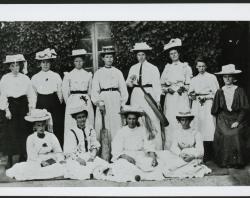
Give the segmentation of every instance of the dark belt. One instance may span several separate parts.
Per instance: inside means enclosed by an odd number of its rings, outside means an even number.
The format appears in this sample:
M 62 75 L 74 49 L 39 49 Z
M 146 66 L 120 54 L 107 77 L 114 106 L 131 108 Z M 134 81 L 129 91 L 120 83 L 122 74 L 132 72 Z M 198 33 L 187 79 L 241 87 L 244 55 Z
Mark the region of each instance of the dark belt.
M 119 91 L 119 89 L 117 88 L 108 88 L 106 89 L 101 89 L 101 93 L 103 91 Z
M 86 91 L 70 91 L 70 94 L 87 94 L 89 92 L 85 90 Z
M 27 95 L 23 95 L 21 96 L 16 98 L 14 97 L 8 97 L 8 102 L 10 103 L 14 103 L 18 104 L 19 102 L 19 104 L 24 102 L 27 103 L 28 102 Z
M 152 85 L 152 84 L 146 84 L 141 86 L 144 88 L 154 87 Z M 140 85 L 134 85 L 134 87 L 140 87 Z
M 37 93 L 38 96 L 44 96 L 42 97 L 49 96 L 56 96 L 57 94 L 58 93 L 54 92 L 50 94 L 43 94 Z

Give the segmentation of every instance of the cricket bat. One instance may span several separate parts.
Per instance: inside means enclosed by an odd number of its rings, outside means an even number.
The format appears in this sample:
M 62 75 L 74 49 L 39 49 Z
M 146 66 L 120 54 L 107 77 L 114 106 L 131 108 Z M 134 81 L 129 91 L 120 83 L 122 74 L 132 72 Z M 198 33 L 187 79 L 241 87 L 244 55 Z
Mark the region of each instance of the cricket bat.
M 105 124 L 105 117 L 104 112 L 101 112 L 102 120 L 102 129 L 100 131 L 100 136 L 101 152 L 101 158 L 107 161 L 108 162 L 110 162 L 111 156 L 111 136 L 109 135 L 109 131 L 106 129 Z

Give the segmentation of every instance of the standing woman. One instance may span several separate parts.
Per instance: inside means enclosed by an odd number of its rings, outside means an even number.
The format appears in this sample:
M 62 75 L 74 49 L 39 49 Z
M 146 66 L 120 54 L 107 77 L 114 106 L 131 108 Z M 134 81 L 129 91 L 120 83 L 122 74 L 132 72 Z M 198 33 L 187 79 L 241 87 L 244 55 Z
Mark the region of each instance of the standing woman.
M 192 78 L 192 70 L 188 63 L 180 61 L 180 48 L 182 45 L 181 39 L 175 38 L 177 39 L 171 39 L 168 44 L 165 45 L 164 48 L 168 54 L 167 55 L 171 58 L 171 62 L 166 65 L 163 72 L 161 76 L 161 81 L 163 92 L 166 94 L 164 106 L 164 112 L 169 122 L 169 126 L 166 129 L 166 148 L 170 148 L 173 137 L 173 133 L 174 129 L 180 127 L 176 119 L 175 115 L 183 109 L 187 109 L 189 106 L 188 90 L 191 78 Z
M 51 60 L 56 58 L 57 55 L 54 49 L 48 48 L 44 50 L 36 53 L 36 60 L 38 60 L 41 68 L 41 71 L 33 76 L 31 79 L 34 90 L 37 96 L 36 104 L 36 108 L 41 109 L 45 109 L 51 113 L 53 122 L 53 131 L 59 140 L 62 145 L 63 139 L 63 119 L 61 109 L 61 104 L 63 101 L 61 85 L 62 84 L 62 80 L 59 74 L 50 70 L 51 68 Z
M 222 88 L 217 91 L 215 96 L 211 112 L 216 118 L 216 128 L 214 138 L 214 145 L 215 161 L 219 166 L 224 167 L 229 167 L 240 168 L 246 165 L 247 159 L 246 141 L 247 141 L 249 132 L 247 126 L 247 116 L 246 116 L 249 111 L 249 105 L 247 97 L 243 89 L 233 84 L 235 81 L 235 75 L 241 73 L 241 70 L 236 70 L 233 64 L 222 66 L 222 71 L 215 74 L 222 76 L 225 84 Z
M 100 130 L 102 125 L 101 120 L 101 111 L 103 111 L 105 115 L 105 123 L 106 127 L 110 133 L 111 139 L 112 140 L 116 133 L 122 126 L 122 121 L 121 117 L 119 113 L 121 109 L 125 104 L 128 98 L 128 93 L 125 80 L 121 71 L 113 66 L 112 66 L 114 58 L 115 51 L 113 46 L 106 46 L 102 48 L 101 56 L 104 63 L 104 67 L 100 68 L 94 75 L 93 81 L 92 85 L 91 98 L 93 102 L 97 107 L 96 112 L 95 125 L 95 129 L 97 133 L 97 139 L 100 140 Z
M 135 52 L 137 57 L 138 63 L 132 66 L 129 71 L 128 77 L 126 81 L 128 86 L 133 87 L 132 96 L 131 94 L 130 104 L 133 106 L 140 106 L 149 116 L 151 120 L 153 126 L 155 136 L 154 143 L 157 150 L 161 150 L 162 148 L 161 129 L 160 124 L 160 120 L 156 116 L 153 110 L 149 105 L 145 99 L 144 94 L 140 87 L 141 85 L 145 90 L 146 92 L 152 94 L 150 95 L 154 98 L 159 108 L 160 106 L 161 85 L 160 82 L 160 74 L 158 68 L 146 60 L 148 52 L 153 49 L 145 43 L 136 43 L 131 51 Z
M 9 65 L 11 72 L 4 75 L 1 80 L 1 88 L 0 105 L 0 109 L 5 111 L 5 116 L 7 119 L 5 134 L 4 151 L 8 156 L 9 164 L 10 167 L 12 164 L 12 157 L 16 154 L 20 156 L 19 161 L 25 160 L 26 151 L 25 146 L 26 139 L 28 135 L 27 130 L 27 124 L 23 117 L 29 112 L 35 108 L 35 96 L 30 79 L 24 74 L 20 73 L 20 69 L 21 65 L 26 61 L 23 55 L 19 54 L 15 55 L 7 55 L 4 63 Z
M 195 115 L 194 122 L 194 126 L 197 131 L 201 132 L 203 142 L 204 146 L 204 161 L 212 160 L 213 155 L 213 143 L 215 127 L 215 121 L 214 117 L 211 113 L 211 108 L 213 103 L 213 99 L 216 92 L 219 88 L 219 85 L 216 76 L 207 72 L 206 71 L 207 67 L 206 62 L 203 58 L 198 58 L 196 61 L 196 67 L 198 71 L 198 75 L 191 79 L 189 91 L 191 97 L 192 103 L 192 111 Z
M 79 106 L 81 105 L 85 107 L 88 111 L 88 121 L 91 126 L 94 126 L 94 115 L 92 103 L 90 97 L 91 91 L 92 77 L 92 73 L 88 72 L 83 69 L 84 60 L 87 53 L 85 49 L 77 49 L 79 50 L 74 50 L 73 49 L 71 58 L 72 57 L 74 62 L 74 66 L 75 68 L 70 72 L 65 74 L 62 85 L 63 96 L 66 103 L 65 122 L 64 136 L 64 140 L 66 140 L 67 139 L 66 134 L 67 136 L 66 132 L 70 129 L 69 128 L 75 125 L 75 121 L 69 113 L 69 108 L 73 106 Z

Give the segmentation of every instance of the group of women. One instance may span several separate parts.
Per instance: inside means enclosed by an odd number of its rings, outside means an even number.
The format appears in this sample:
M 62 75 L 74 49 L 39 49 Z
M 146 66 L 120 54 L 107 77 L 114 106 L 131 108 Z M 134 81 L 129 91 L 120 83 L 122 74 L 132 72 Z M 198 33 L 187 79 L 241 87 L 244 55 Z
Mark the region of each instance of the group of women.
M 147 54 L 153 49 L 146 43 L 136 43 L 131 51 L 137 55 L 138 63 L 130 68 L 126 82 L 121 71 L 113 66 L 115 51 L 112 46 L 106 46 L 102 48 L 101 54 L 104 66 L 95 72 L 94 76 L 83 69 L 84 60 L 88 53 L 83 49 L 73 50 L 71 55 L 75 68 L 69 73 L 65 72 L 63 79 L 56 73 L 50 70 L 52 61 L 57 55 L 53 49 L 46 49 L 36 54 L 41 70 L 30 79 L 20 72 L 20 67 L 25 61 L 23 55 L 8 55 L 5 62 L 9 67 L 11 72 L 3 76 L 0 82 L 1 93 L 0 107 L 6 118 L 6 138 L 5 153 L 9 155 L 9 166 L 12 166 L 12 156 L 18 153 L 21 161 L 6 171 L 6 175 L 19 180 L 44 179 L 62 176 L 73 179 L 87 179 L 91 178 L 117 181 L 161 180 L 167 177 L 202 177 L 212 171 L 203 164 L 203 156 L 205 161 L 213 159 L 220 167 L 242 167 L 247 164 L 246 143 L 248 136 L 246 115 L 249 109 L 248 100 L 243 89 L 233 84 L 236 80 L 235 76 L 241 72 L 232 64 L 222 66 L 222 71 L 215 74 L 222 77 L 225 85 L 220 89 L 215 75 L 206 72 L 206 62 L 201 58 L 197 59 L 196 66 L 199 74 L 193 78 L 192 69 L 188 64 L 180 61 L 181 40 L 177 38 L 169 41 L 163 48 L 172 60 L 165 67 L 161 76 L 157 67 L 147 61 Z M 160 101 L 161 95 L 165 95 L 164 113 L 169 122 L 168 126 L 164 128 L 154 111 L 146 100 L 142 88 L 151 95 L 159 109 L 161 109 Z M 105 124 L 111 144 L 111 160 L 106 161 L 100 157 L 103 124 Z M 60 107 L 63 100 L 66 104 L 64 127 L 62 123 L 63 113 Z M 130 99 L 130 105 L 126 105 L 128 98 L 127 86 L 133 88 Z M 25 142 L 26 140 L 27 161 L 24 162 L 25 154 Z M 28 132 L 32 124 L 33 133 Z M 94 114 L 93 103 L 96 111 Z

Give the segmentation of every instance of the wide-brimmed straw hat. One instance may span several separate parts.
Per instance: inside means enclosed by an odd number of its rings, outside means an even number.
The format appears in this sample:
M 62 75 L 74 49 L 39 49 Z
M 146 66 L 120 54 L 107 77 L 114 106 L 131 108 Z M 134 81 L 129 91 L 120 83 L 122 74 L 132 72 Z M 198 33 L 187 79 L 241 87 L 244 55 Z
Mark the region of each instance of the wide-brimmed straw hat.
M 115 54 L 115 50 L 114 46 L 110 45 L 111 46 L 104 46 L 102 47 L 102 51 L 100 51 L 101 56 L 102 55 L 109 54 Z
M 36 55 L 35 59 L 38 60 L 44 60 L 55 59 L 57 56 L 57 54 L 54 49 L 53 49 L 48 48 L 44 50 L 36 53 Z
M 153 49 L 145 42 L 140 42 L 142 43 L 134 43 L 136 44 L 132 47 L 134 48 L 129 51 L 133 52 L 144 51 L 149 51 Z
M 51 114 L 45 109 L 33 109 L 30 114 L 30 115 L 24 117 L 25 120 L 30 122 L 43 121 L 50 119 L 51 119 Z
M 181 39 L 177 38 L 173 39 L 171 39 L 168 43 L 164 45 L 164 51 L 168 51 L 174 48 L 177 48 L 182 46 L 182 42 Z
M 242 72 L 241 70 L 237 70 L 235 69 L 235 65 L 233 64 L 230 64 L 222 66 L 222 70 L 220 72 L 214 73 L 218 75 L 223 75 L 230 74 L 230 75 L 234 74 L 238 74 Z
M 87 108 L 83 105 L 79 106 L 74 106 L 69 108 L 69 114 L 74 115 L 80 113 L 84 111 L 88 112 Z
M 194 114 L 191 113 L 191 111 L 187 111 L 183 112 L 178 112 L 176 116 L 176 118 L 177 120 L 181 118 L 188 118 L 193 119 L 195 117 Z
M 73 57 L 84 56 L 89 54 L 91 53 L 86 53 L 88 52 L 84 49 L 74 49 L 76 50 L 72 50 L 72 54 L 69 56 Z
M 26 61 L 23 55 L 21 54 L 18 54 L 14 55 L 7 55 L 5 61 L 2 63 L 6 63 L 21 62 L 25 62 Z
M 143 116 L 144 114 L 144 113 L 143 109 L 137 106 L 125 105 L 121 112 L 120 113 L 121 115 L 136 114 L 140 116 Z

